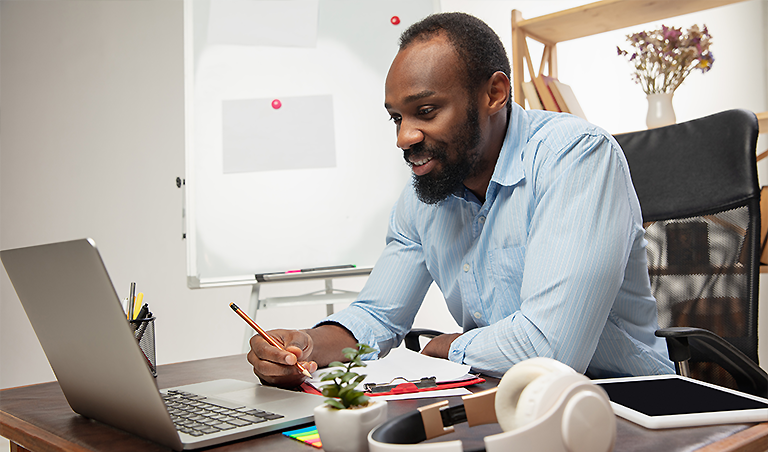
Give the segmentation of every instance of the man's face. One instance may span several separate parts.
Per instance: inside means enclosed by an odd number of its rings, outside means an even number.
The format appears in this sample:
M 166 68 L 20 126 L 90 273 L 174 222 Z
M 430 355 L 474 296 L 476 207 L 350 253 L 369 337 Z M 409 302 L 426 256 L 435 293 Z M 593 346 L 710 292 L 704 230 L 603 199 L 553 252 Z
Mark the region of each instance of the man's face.
M 463 181 L 472 174 L 478 163 L 478 154 L 475 149 L 480 140 L 480 133 L 477 108 L 471 105 L 466 112 L 466 120 L 447 142 L 428 145 L 423 141 L 412 145 L 410 149 L 404 150 L 404 158 L 414 171 L 413 176 L 414 187 L 417 195 L 421 201 L 430 204 L 434 204 L 443 200 L 463 186 Z M 429 159 L 437 162 L 436 168 L 421 175 L 417 173 Z
M 452 46 L 445 38 L 438 36 L 428 41 L 413 43 L 397 55 L 390 69 L 385 86 L 385 106 L 397 127 L 397 144 L 404 152 L 404 159 L 412 167 L 415 190 L 421 201 L 432 204 L 441 201 L 461 187 L 464 181 L 474 176 L 481 157 L 480 146 L 483 139 L 478 117 L 477 102 L 466 90 L 463 75 L 459 69 L 461 63 Z

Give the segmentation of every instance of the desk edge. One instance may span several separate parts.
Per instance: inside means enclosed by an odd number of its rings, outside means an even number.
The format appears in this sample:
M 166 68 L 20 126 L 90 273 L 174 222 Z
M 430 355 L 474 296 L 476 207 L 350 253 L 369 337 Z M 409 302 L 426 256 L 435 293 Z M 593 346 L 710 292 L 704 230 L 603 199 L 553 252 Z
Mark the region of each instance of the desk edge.
M 41 452 L 58 451 L 85 452 L 91 452 L 90 450 L 52 434 L 45 430 L 5 412 L 0 411 L 0 435 L 6 438 L 10 441 L 28 450 L 32 450 Z
M 768 422 L 756 425 L 736 433 L 728 437 L 697 450 L 697 452 L 755 452 L 768 450 Z

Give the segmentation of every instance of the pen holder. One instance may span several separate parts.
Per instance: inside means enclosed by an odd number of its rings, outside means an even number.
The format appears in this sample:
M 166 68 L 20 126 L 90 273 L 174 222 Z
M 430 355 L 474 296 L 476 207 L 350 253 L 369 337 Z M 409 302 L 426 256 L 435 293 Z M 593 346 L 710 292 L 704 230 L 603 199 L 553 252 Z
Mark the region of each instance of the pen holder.
M 155 329 L 154 322 L 156 318 L 155 316 L 150 317 L 138 320 L 131 320 L 130 323 L 134 331 L 134 334 L 140 349 L 146 360 L 148 366 L 153 376 L 157 378 L 155 347 Z

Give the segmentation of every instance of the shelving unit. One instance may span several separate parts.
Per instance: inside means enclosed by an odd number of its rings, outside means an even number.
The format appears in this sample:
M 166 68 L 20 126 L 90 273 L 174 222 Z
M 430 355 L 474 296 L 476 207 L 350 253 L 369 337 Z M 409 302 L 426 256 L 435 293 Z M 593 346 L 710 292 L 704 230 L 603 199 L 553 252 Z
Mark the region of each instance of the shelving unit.
M 548 75 L 557 78 L 557 43 L 681 15 L 740 2 L 745 0 L 604 0 L 530 19 L 523 19 L 522 14 L 519 10 L 512 10 L 512 63 L 513 93 L 515 101 L 525 107 L 525 96 L 522 86 L 526 64 L 531 79 L 543 73 L 545 66 Z M 540 42 L 544 48 L 538 73 L 534 70 L 527 41 L 528 38 Z M 765 119 L 761 124 L 761 130 L 766 130 L 765 125 Z
M 768 111 L 760 113 L 755 114 L 758 118 L 759 130 L 761 134 L 766 133 L 768 133 Z M 760 155 L 764 155 L 768 153 L 768 151 L 767 151 Z

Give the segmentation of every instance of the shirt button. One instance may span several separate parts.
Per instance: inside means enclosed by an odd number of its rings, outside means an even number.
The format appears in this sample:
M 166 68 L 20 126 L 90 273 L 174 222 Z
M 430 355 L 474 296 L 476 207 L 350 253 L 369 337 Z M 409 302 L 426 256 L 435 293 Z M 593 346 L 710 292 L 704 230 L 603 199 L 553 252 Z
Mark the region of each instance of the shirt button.
M 479 312 L 475 312 L 474 315 L 474 316 L 476 319 L 480 319 L 482 316 L 483 315 Z
M 480 224 L 484 224 L 486 219 L 486 217 L 482 216 L 478 218 L 478 220 Z
M 468 272 L 470 268 L 470 265 L 468 264 L 464 264 L 463 269 L 466 272 Z

